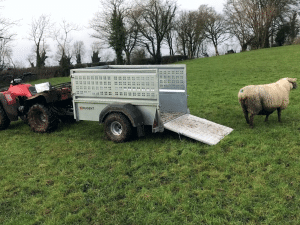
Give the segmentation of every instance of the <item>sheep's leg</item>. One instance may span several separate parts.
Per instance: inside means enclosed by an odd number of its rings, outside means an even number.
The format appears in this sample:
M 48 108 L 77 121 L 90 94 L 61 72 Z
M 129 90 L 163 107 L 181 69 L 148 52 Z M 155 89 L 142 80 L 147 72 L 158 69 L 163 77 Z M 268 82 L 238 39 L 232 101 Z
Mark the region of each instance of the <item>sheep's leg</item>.
M 243 111 L 247 124 L 249 124 L 248 113 L 247 108 L 246 110 L 243 106 Z
M 281 108 L 277 108 L 278 118 L 278 122 L 281 122 Z
M 253 128 L 253 126 L 254 114 L 251 114 L 250 117 L 250 122 L 249 120 L 250 128 Z
M 268 118 L 270 114 L 267 114 L 265 120 L 266 123 L 268 120 Z

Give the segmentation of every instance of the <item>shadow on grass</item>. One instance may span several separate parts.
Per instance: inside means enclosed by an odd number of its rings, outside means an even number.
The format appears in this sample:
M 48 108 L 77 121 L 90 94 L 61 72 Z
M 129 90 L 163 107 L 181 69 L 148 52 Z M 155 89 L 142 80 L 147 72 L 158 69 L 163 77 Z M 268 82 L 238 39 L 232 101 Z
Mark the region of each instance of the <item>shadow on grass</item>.
M 8 128 L 6 128 L 12 130 L 16 129 L 20 129 L 26 127 L 28 127 L 30 130 L 30 127 L 21 120 L 16 121 L 12 122 L 11 122 Z
M 74 138 L 82 140 L 93 141 L 101 141 L 106 142 L 111 140 L 106 137 L 103 124 L 100 125 L 98 122 L 88 121 L 81 121 L 75 122 L 77 121 L 60 121 L 56 130 L 53 131 L 49 134 L 59 135 L 57 136 L 63 137 Z M 190 138 L 171 131 L 165 129 L 164 132 L 152 133 L 152 126 L 145 126 L 145 136 L 141 137 L 137 137 L 137 129 L 133 127 L 133 134 L 129 142 L 138 141 L 144 142 L 145 141 L 152 141 L 163 144 L 167 141 L 179 141 L 191 143 L 195 144 L 200 143 L 204 145 L 203 143 Z M 19 129 L 23 128 L 27 126 L 28 128 L 28 132 L 32 132 L 29 126 L 21 121 L 16 122 L 18 123 L 13 123 L 13 126 L 8 129 Z
M 140 138 L 142 140 L 150 139 L 153 140 L 160 140 L 164 141 L 165 140 L 172 140 L 177 141 L 175 140 L 183 141 L 185 140 L 192 143 L 199 143 L 199 141 L 197 141 L 188 137 L 181 135 L 178 134 L 178 133 L 165 129 L 164 128 L 164 132 L 152 133 L 152 127 L 150 126 L 145 126 L 145 136 Z M 138 140 L 137 135 L 135 135 L 134 140 Z

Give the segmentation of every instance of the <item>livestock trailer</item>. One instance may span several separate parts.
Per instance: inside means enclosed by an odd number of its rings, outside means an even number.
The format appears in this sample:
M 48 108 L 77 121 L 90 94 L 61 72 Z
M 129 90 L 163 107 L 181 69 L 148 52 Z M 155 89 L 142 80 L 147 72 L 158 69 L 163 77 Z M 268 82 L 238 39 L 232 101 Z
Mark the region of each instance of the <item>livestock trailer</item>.
M 122 142 L 129 139 L 135 127 L 139 137 L 145 135 L 144 126 L 148 125 L 152 126 L 152 132 L 162 132 L 167 129 L 205 143 L 211 145 L 215 145 L 234 129 L 191 115 L 187 103 L 187 86 L 186 65 L 182 64 L 176 65 L 143 65 L 135 66 L 131 65 L 125 66 L 114 65 L 71 70 L 71 79 L 73 102 L 74 118 L 78 121 L 82 120 L 95 121 L 105 124 L 105 132 L 110 139 L 117 142 Z

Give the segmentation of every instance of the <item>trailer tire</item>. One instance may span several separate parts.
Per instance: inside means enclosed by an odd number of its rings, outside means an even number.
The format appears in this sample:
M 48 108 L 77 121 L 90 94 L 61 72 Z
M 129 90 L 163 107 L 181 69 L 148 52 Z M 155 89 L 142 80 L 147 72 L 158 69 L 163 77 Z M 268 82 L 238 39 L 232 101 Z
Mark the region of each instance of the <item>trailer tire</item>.
M 119 143 L 124 142 L 129 140 L 132 134 L 132 126 L 128 119 L 122 114 L 120 113 L 112 113 L 107 116 L 104 123 L 105 125 L 105 132 L 108 138 L 113 141 Z
M 1 104 L 0 105 L 0 130 L 4 130 L 7 129 L 10 124 L 10 120 L 7 116 Z
M 56 129 L 58 125 L 58 120 L 56 114 L 50 110 L 50 109 L 43 105 L 37 104 L 35 104 L 29 109 L 27 119 L 29 124 L 31 128 L 34 132 L 41 133 L 50 132 Z

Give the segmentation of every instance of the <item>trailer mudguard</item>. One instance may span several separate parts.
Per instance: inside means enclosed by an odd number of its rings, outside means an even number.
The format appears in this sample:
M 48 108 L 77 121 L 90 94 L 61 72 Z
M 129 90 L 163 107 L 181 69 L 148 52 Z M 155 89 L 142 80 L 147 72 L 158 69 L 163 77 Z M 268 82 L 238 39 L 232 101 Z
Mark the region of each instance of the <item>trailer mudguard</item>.
M 0 102 L 2 105 L 6 114 L 10 120 L 11 121 L 17 121 L 18 119 L 18 110 L 17 112 L 18 106 L 20 104 L 17 104 L 9 105 L 3 93 L 0 93 Z
M 105 107 L 101 112 L 99 118 L 99 122 L 102 123 L 104 122 L 106 116 L 111 113 L 118 112 L 123 113 L 130 121 L 133 127 L 137 127 L 137 129 L 138 137 L 146 135 L 144 133 L 144 120 L 142 114 L 138 108 L 133 105 L 128 103 L 124 104 L 114 103 L 116 104 L 111 104 Z

